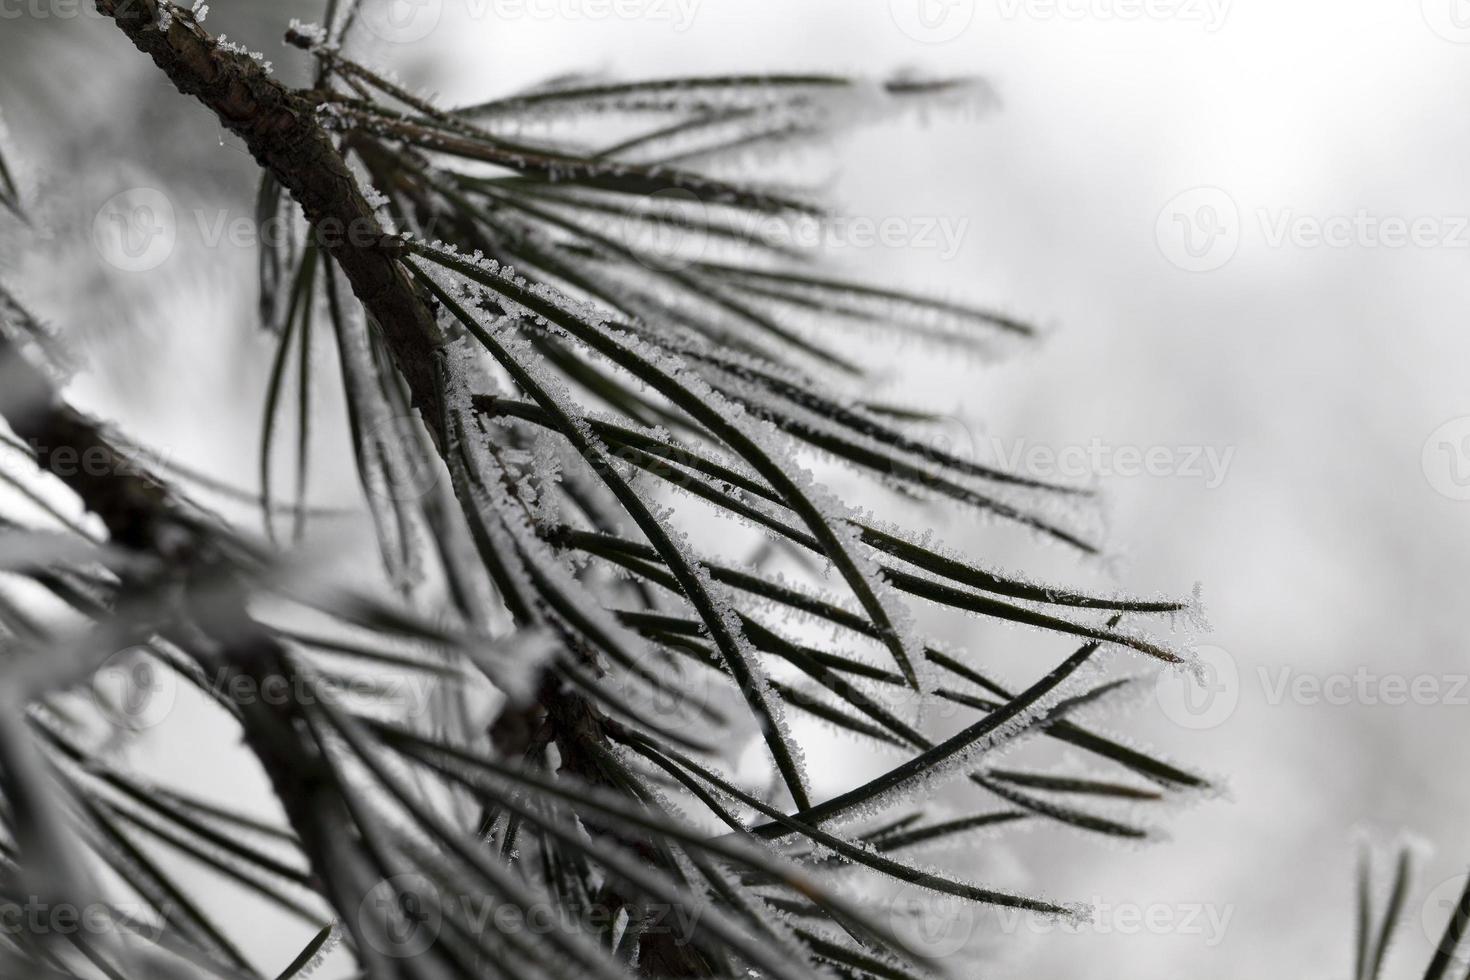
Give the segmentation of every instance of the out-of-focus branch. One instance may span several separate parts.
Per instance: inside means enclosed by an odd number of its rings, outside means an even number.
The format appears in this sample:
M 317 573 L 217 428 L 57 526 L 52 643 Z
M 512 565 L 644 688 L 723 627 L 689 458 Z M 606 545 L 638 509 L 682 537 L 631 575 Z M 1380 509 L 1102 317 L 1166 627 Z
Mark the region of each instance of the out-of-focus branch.
M 0 318 L 0 413 L 19 437 L 38 448 L 37 463 L 68 486 L 105 524 L 112 542 L 158 560 L 186 593 L 193 584 L 209 588 L 207 610 L 191 617 L 186 600 L 177 619 L 166 626 L 165 636 L 231 684 L 241 678 L 252 691 L 291 691 L 291 669 L 282 645 L 248 615 L 242 581 L 237 589 L 219 587 L 237 576 L 223 530 L 187 508 L 162 479 L 151 473 L 111 440 L 103 424 L 69 405 L 45 371 L 33 363 Z M 293 705 L 273 699 L 251 698 L 238 705 L 245 743 L 262 764 L 314 871 L 319 888 L 359 940 L 357 944 L 367 965 L 375 960 L 372 942 L 363 942 L 362 930 L 375 927 L 361 912 L 377 877 L 342 831 L 351 821 L 322 749 Z M 151 584 L 123 582 L 124 589 Z M 394 976 L 388 969 L 373 976 Z
M 108 439 L 102 424 L 67 405 L 45 372 L 34 365 L 0 323 L 0 412 L 20 439 L 38 450 L 38 461 L 44 466 L 56 462 L 56 450 L 65 446 L 66 456 L 86 465 L 51 466 L 51 471 L 103 520 L 116 544 L 168 559 L 178 558 L 188 535 L 164 483 L 148 473 Z

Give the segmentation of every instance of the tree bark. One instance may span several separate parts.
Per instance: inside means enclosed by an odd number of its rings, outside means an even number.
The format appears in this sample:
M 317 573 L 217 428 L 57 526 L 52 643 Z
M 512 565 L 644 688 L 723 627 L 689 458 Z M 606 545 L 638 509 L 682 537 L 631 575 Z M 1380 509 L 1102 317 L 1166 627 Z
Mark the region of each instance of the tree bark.
M 185 590 L 207 581 L 211 589 L 206 616 L 190 616 L 188 601 L 181 603 L 180 615 L 162 626 L 165 637 L 186 651 L 231 691 L 239 680 L 252 692 L 294 691 L 285 649 L 250 617 L 245 607 L 246 584 L 211 520 L 185 506 L 165 482 L 116 445 L 102 423 L 69 406 L 45 372 L 32 363 L 0 322 L 0 416 L 36 451 L 38 463 L 77 494 L 85 506 L 102 520 L 113 543 L 162 561 L 163 575 Z M 294 830 L 324 896 L 336 908 L 371 976 L 389 978 L 399 975 L 366 938 L 381 925 L 363 912 L 370 892 L 380 879 L 343 831 L 352 825 L 322 748 L 293 702 L 257 697 L 239 706 L 244 740 L 262 766 Z M 158 580 L 123 581 L 122 589 L 157 589 Z

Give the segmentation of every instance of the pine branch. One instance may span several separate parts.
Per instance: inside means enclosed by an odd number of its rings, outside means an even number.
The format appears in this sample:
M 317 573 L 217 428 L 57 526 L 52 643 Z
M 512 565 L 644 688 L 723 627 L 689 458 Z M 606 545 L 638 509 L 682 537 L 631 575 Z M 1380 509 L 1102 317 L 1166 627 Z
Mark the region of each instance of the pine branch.
M 338 262 L 356 297 L 380 330 L 409 388 L 413 405 L 421 412 L 431 433 L 441 431 L 443 418 L 434 376 L 436 358 L 445 341 L 434 319 L 394 255 L 394 248 L 329 134 L 322 128 L 315 103 L 271 78 L 263 66 L 244 53 L 222 47 L 188 15 L 175 16 L 160 30 L 157 0 L 95 0 L 98 11 L 112 19 L 142 53 L 148 54 L 179 90 L 213 111 L 225 128 L 241 138 L 252 155 L 299 204 L 316 235 L 316 242 Z
M 189 509 L 163 480 L 116 446 L 101 423 L 74 409 L 0 323 L 0 414 L 23 440 L 48 449 L 37 457 L 104 522 L 113 541 L 155 562 L 187 591 L 239 576 L 239 547 L 229 534 Z M 348 821 L 337 789 L 323 767 L 320 747 L 307 737 L 291 704 L 270 704 L 258 697 L 238 710 L 245 739 L 270 779 L 324 892 L 359 936 L 358 949 L 371 963 L 374 946 L 359 934 L 370 922 L 357 914 L 377 880 L 340 831 Z M 243 607 L 243 582 L 209 589 L 206 617 L 190 616 L 169 623 L 168 637 L 254 691 L 292 690 L 285 649 L 254 622 Z M 63 447 L 86 459 L 91 452 L 94 466 L 54 465 Z M 124 579 L 124 589 L 150 589 L 154 583 Z
M 360 964 L 371 976 L 453 978 L 493 969 L 531 977 L 653 975 L 806 977 L 826 964 L 847 975 L 911 976 L 904 945 L 805 883 L 773 896 L 716 865 L 730 856 L 661 802 L 665 789 L 694 799 L 735 830 L 740 806 L 771 821 L 737 834 L 841 857 L 873 872 L 935 891 L 1050 913 L 1059 907 L 923 871 L 888 852 L 1030 815 L 1129 837 L 1132 829 L 1051 801 L 1046 794 L 1157 799 L 1119 784 L 994 770 L 977 761 L 995 745 L 1045 731 L 1148 775 L 1165 788 L 1199 781 L 1073 726 L 1066 716 L 1120 686 L 1101 683 L 1063 700 L 1061 686 L 1105 642 L 1173 662 L 1179 655 L 1131 631 L 1061 618 L 1031 606 L 1153 615 L 1179 613 L 1187 604 L 1055 590 L 989 571 L 845 507 L 798 465 L 807 448 L 869 472 L 907 496 L 941 496 L 1091 551 L 1089 541 L 1007 495 L 1076 498 L 1075 492 L 927 448 L 899 426 L 916 419 L 851 398 L 826 379 L 861 377 L 861 368 L 791 323 L 801 313 L 832 321 L 892 319 L 917 335 L 977 347 L 983 333 L 1027 334 L 1020 321 L 971 306 L 766 267 L 781 256 L 741 222 L 762 215 L 815 212 L 796 194 L 698 173 L 687 162 L 716 152 L 823 131 L 858 85 L 811 75 L 583 87 L 525 102 L 572 115 L 599 105 L 663 115 L 652 129 L 590 148 L 513 140 L 494 129 L 516 101 L 449 113 L 342 55 L 338 41 L 356 5 L 336 6 L 324 36 L 295 27 L 287 39 L 318 57 L 316 87 L 294 91 L 166 0 L 96 0 L 137 48 L 243 141 L 265 172 L 256 208 L 263 221 L 300 206 L 309 239 L 261 251 L 262 318 L 277 329 L 278 351 L 267 398 L 261 505 L 271 527 L 270 446 L 294 350 L 301 403 L 294 530 L 304 530 L 312 304 L 325 292 L 363 489 L 399 485 L 406 462 L 422 457 L 449 472 L 446 487 L 421 501 L 369 501 L 389 575 L 406 594 L 415 584 L 419 530 L 429 528 L 453 607 L 474 632 L 508 617 L 515 628 L 549 635 L 556 651 L 517 701 L 515 679 L 481 649 L 473 661 L 512 700 L 488 731 L 497 758 L 560 774 L 530 793 L 440 770 L 419 775 L 480 810 L 480 839 L 442 815 L 401 778 L 378 729 L 331 705 L 236 703 L 195 675 L 206 668 L 262 686 L 293 680 L 324 691 L 336 676 L 305 659 L 330 653 L 379 668 L 424 669 L 452 685 L 457 669 L 434 672 L 377 645 L 405 625 L 393 615 L 332 603 L 331 614 L 377 635 L 365 643 L 273 631 L 245 613 L 252 590 L 279 591 L 264 561 L 147 474 L 137 486 L 105 479 L 72 487 L 134 554 L 168 559 L 183 600 L 147 606 L 162 657 L 232 713 L 271 779 L 321 892 L 347 923 Z M 569 912 L 592 901 L 616 909 L 626 923 L 558 931 L 541 946 L 478 927 L 445 901 L 443 940 L 424 956 L 389 963 L 375 942 L 407 909 L 363 917 L 363 899 L 405 871 L 523 908 L 558 900 Z M 916 632 L 901 594 L 1093 641 L 1020 695 L 1012 695 L 938 653 Z M 644 716 L 629 690 L 691 700 L 660 668 L 691 656 L 734 685 L 782 777 L 765 798 L 745 791 L 702 761 L 714 744 Z M 676 479 L 724 516 L 753 522 L 785 547 L 830 561 L 857 610 L 703 556 L 636 479 L 642 471 Z M 289 908 L 260 878 L 235 875 L 219 849 L 266 877 L 290 870 L 238 847 L 183 806 L 92 797 L 79 785 L 94 821 L 147 833 Z M 958 767 L 1016 810 L 848 841 L 819 823 L 852 817 Z M 814 804 L 786 708 L 902 750 L 906 760 L 875 781 Z M 665 267 L 596 222 L 626 208 L 647 224 L 651 194 L 690 192 L 717 210 L 674 222 L 734 247 L 743 260 Z M 22 438 L 106 441 L 98 425 L 69 411 L 42 377 L 20 374 L 17 405 L 45 407 L 16 422 Z M 893 669 L 873 667 L 845 648 L 797 644 L 753 614 L 766 602 L 826 619 L 888 654 Z M 984 713 L 959 735 L 935 745 L 901 717 L 897 697 L 937 698 Z M 642 928 L 649 901 L 683 901 L 712 911 L 686 943 Z M 415 410 L 423 426 L 405 449 L 374 431 L 379 418 Z M 239 959 L 202 915 L 179 929 L 226 960 Z M 889 82 L 879 92 L 895 101 L 950 91 L 950 85 Z M 937 667 L 984 687 L 986 697 L 932 688 Z M 154 581 L 102 583 L 102 611 Z M 783 900 L 827 932 L 768 921 Z M 768 656 L 797 667 L 808 686 L 771 677 Z M 501 168 L 494 177 L 455 172 L 456 158 Z M 615 409 L 612 420 L 583 408 L 585 394 Z M 348 309 L 336 287 L 338 272 L 361 306 Z M 620 609 L 611 592 L 637 596 L 643 610 Z M 127 797 L 129 788 L 93 771 L 92 779 Z M 430 243 L 428 229 L 448 227 L 451 244 Z M 435 725 L 471 740 L 445 712 Z M 606 581 L 614 565 L 632 582 Z M 704 710 L 715 732 L 731 726 Z

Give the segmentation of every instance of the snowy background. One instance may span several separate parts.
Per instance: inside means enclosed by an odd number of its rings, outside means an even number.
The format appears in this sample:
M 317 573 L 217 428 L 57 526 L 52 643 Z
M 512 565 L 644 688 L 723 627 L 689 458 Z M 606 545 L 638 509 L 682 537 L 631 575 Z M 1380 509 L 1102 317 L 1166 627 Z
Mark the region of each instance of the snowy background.
M 598 15 L 567 0 L 495 6 L 487 0 L 432 0 L 411 10 L 413 43 L 383 43 L 370 57 L 452 100 L 487 97 L 563 71 L 599 69 L 623 76 L 795 69 L 883 75 L 900 68 L 988 77 L 1004 102 L 995 114 L 890 124 L 843 143 L 831 193 L 848 211 L 876 219 L 937 220 L 957 236 L 935 248 L 849 248 L 839 260 L 910 285 L 999 306 L 1048 326 L 1046 342 L 997 366 L 951 363 L 916 351 L 895 369 L 891 391 L 919 391 L 984 452 L 1089 447 L 1107 465 L 1115 581 L 1131 590 L 1185 592 L 1201 581 L 1212 624 L 1209 689 L 1186 691 L 1173 679 L 1107 723 L 1225 781 L 1226 797 L 1150 818 L 1170 839 L 1134 850 L 1056 828 L 993 840 L 945 859 L 961 872 L 1104 907 L 1098 927 L 1075 934 L 982 935 L 989 977 L 1339 977 L 1350 971 L 1354 834 L 1412 831 L 1431 846 L 1388 975 L 1416 976 L 1447 913 L 1441 903 L 1470 858 L 1470 795 L 1460 765 L 1470 712 L 1464 594 L 1470 571 L 1470 137 L 1470 19 L 1460 0 L 1151 0 L 648 0 Z M 185 461 L 249 484 L 268 347 L 251 327 L 254 255 L 246 248 L 199 248 L 186 227 L 170 260 L 144 275 L 108 266 L 91 246 L 91 222 L 103 200 L 129 187 L 167 187 L 174 202 L 249 216 L 255 167 L 203 111 L 178 97 L 111 27 L 63 5 L 0 0 L 0 99 L 34 187 L 57 200 L 58 239 L 44 252 L 2 252 L 44 314 L 88 329 L 92 366 L 77 395 Z M 294 4 L 217 0 L 209 24 L 273 58 L 283 74 L 299 67 L 277 40 Z M 950 544 L 1010 566 L 1066 576 L 1071 559 L 1031 542 L 960 524 L 939 528 Z M 197 790 L 248 797 L 255 776 L 224 766 L 203 768 Z M 864 765 L 842 741 L 814 766 L 838 784 Z M 997 647 L 1011 635 L 948 619 L 946 639 Z M 346 469 L 319 489 L 350 492 Z

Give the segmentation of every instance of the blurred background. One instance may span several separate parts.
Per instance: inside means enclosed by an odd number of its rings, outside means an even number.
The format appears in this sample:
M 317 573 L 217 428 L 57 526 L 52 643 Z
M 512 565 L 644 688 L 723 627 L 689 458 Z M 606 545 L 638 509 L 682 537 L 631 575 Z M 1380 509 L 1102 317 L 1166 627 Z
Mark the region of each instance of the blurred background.
M 1047 327 L 1046 340 L 995 365 L 957 362 L 916 347 L 885 364 L 884 392 L 953 414 L 952 438 L 1048 476 L 1084 451 L 1109 499 L 1111 562 L 1079 570 L 1073 557 L 1011 532 L 930 518 L 947 545 L 1040 577 L 1186 595 L 1200 581 L 1210 624 L 1202 683 L 1167 674 L 1103 725 L 1222 780 L 1223 794 L 1176 813 L 1148 815 L 1163 840 L 1133 849 L 1055 827 L 990 839 L 966 853 L 933 857 L 967 875 L 1100 906 L 1096 925 L 1078 930 L 973 924 L 987 977 L 1343 976 L 1351 970 L 1353 870 L 1359 834 L 1381 841 L 1408 830 L 1426 843 L 1388 976 L 1418 975 L 1470 856 L 1470 791 L 1460 774 L 1470 715 L 1465 590 L 1470 578 L 1470 174 L 1470 10 L 1458 0 L 1149 0 L 545 0 L 367 0 L 386 7 L 358 54 L 453 103 L 483 99 L 571 70 L 637 76 L 792 70 L 885 75 L 901 70 L 984 76 L 1001 96 L 999 108 L 877 124 L 834 146 L 829 194 L 847 214 L 898 222 L 899 242 L 836 242 L 840 268 L 1001 308 Z M 180 461 L 251 486 L 270 345 L 255 326 L 254 248 L 218 240 L 216 222 L 250 217 L 257 170 L 244 151 L 83 4 L 0 0 L 0 97 L 23 182 L 41 205 L 46 237 L 0 244 L 1 270 L 46 317 L 86 336 L 76 397 Z M 139 270 L 99 246 L 94 224 L 116 194 L 166 188 L 176 241 L 163 260 Z M 278 76 L 301 80 L 304 57 L 279 43 L 287 21 L 321 11 L 269 0 L 215 0 L 208 25 L 274 61 Z M 960 618 L 930 623 L 950 642 L 981 648 L 1005 677 L 1032 676 L 1024 656 L 1065 649 Z M 160 740 L 143 751 L 194 766 L 195 789 L 246 800 L 265 791 L 256 773 L 198 765 L 187 747 Z M 324 423 L 315 496 L 350 501 L 354 482 L 339 430 Z M 813 766 L 839 788 L 868 763 L 834 739 Z M 275 922 L 241 906 L 242 922 Z

